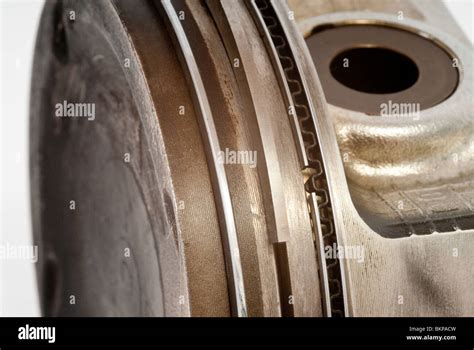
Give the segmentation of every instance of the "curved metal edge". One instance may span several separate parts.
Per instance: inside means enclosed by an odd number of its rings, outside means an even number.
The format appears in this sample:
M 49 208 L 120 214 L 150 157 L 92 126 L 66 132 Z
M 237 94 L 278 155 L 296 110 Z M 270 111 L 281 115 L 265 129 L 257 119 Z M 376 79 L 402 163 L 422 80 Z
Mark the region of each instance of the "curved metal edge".
M 298 55 L 293 55 L 302 80 L 303 87 L 305 92 L 315 128 L 320 143 L 322 139 L 320 133 L 323 132 L 319 129 L 317 120 L 318 118 L 312 94 L 310 92 L 309 83 L 308 79 L 314 79 L 318 81 L 317 74 L 313 68 L 313 75 L 305 76 L 303 68 L 303 62 L 300 61 L 302 56 L 304 58 L 310 57 L 307 47 L 302 45 L 303 54 L 299 57 Z M 287 16 L 282 16 L 281 13 L 288 13 L 290 10 L 287 5 L 286 1 L 282 2 L 273 0 L 270 0 L 275 9 L 290 44 L 291 51 L 295 53 L 295 48 L 288 31 L 291 30 L 299 35 L 303 42 L 303 35 L 302 37 L 295 22 L 291 23 Z M 350 295 L 348 291 L 348 286 L 345 265 L 341 262 L 340 267 L 341 283 L 344 305 L 344 310 L 345 316 L 350 316 Z M 343 221 L 341 217 L 334 215 L 334 222 L 338 244 L 344 244 L 341 227 L 343 225 Z M 336 201 L 338 200 L 330 184 L 333 182 L 331 180 L 332 176 L 330 171 L 326 174 L 327 178 L 329 191 L 334 207 L 338 207 Z M 328 163 L 326 159 L 327 155 L 325 155 L 322 148 L 321 153 L 322 161 L 325 166 L 328 167 Z M 334 136 L 334 141 L 337 147 L 337 142 Z M 339 153 L 337 153 L 336 157 L 339 157 Z M 325 98 L 323 103 L 326 103 Z M 322 142 L 320 146 L 323 146 Z
M 274 67 L 279 78 L 279 82 L 283 95 L 292 105 L 296 106 L 297 102 L 294 98 L 295 93 L 291 93 L 289 86 L 290 81 L 293 83 L 297 83 L 302 91 L 297 92 L 302 93 L 307 102 L 307 106 L 303 106 L 311 117 L 313 121 L 315 137 L 319 139 L 315 120 L 317 117 L 305 78 L 302 73 L 301 65 L 296 54 L 292 54 L 292 57 L 281 57 L 277 49 L 275 39 L 270 30 L 279 26 L 284 35 L 277 37 L 284 42 L 277 47 L 288 46 L 290 52 L 295 52 L 295 47 L 289 38 L 288 31 L 291 29 L 282 14 L 283 11 L 288 12 L 281 3 L 275 6 L 275 1 L 266 1 L 265 9 L 271 6 L 275 14 L 274 23 L 270 24 L 265 22 L 265 18 L 263 13 L 254 0 L 248 0 L 247 3 L 251 11 L 268 48 Z M 316 251 L 320 268 L 320 274 L 322 301 L 323 310 L 326 316 L 333 316 L 331 302 L 332 298 L 329 286 L 329 282 L 328 268 L 340 268 L 340 280 L 337 281 L 341 290 L 343 303 L 343 310 L 336 310 L 340 313 L 346 314 L 347 306 L 346 292 L 343 269 L 339 263 L 339 267 L 333 265 L 337 262 L 328 265 L 324 256 L 324 235 L 321 228 L 321 220 L 316 193 L 311 193 L 307 195 L 309 212 L 313 225 L 313 229 Z M 309 161 L 310 156 L 302 142 L 301 129 L 295 112 L 295 120 L 294 131 L 299 134 L 295 141 L 299 148 L 299 152 L 305 155 L 299 157 L 309 163 L 302 162 L 303 170 L 309 170 L 309 173 L 314 173 L 316 170 L 311 171 L 311 165 Z M 291 59 L 299 76 L 299 81 L 295 81 L 286 75 L 286 71 L 283 67 L 282 59 L 288 60 Z M 323 158 L 320 165 L 324 174 L 324 160 Z M 330 197 L 330 189 L 326 195 Z
M 193 96 L 204 142 L 207 150 L 208 162 L 213 180 L 213 184 L 219 215 L 227 272 L 232 312 L 234 316 L 247 317 L 247 309 L 241 261 L 234 216 L 226 174 L 224 165 L 218 160 L 218 155 L 221 150 L 207 95 L 205 90 L 203 81 L 190 45 L 171 0 L 161 0 L 161 6 L 166 18 L 170 33 L 173 37 L 176 47 L 180 54 L 180 60 L 193 86 Z
M 228 17 L 232 3 L 239 3 L 234 0 L 227 1 L 223 0 L 205 0 L 208 8 L 214 20 L 219 31 L 228 55 L 237 59 L 241 62 L 242 69 L 235 73 L 241 93 L 245 96 L 245 99 L 248 103 L 249 113 L 255 124 L 254 137 L 262 146 L 262 159 L 259 163 L 258 168 L 262 189 L 267 224 L 269 227 L 268 232 L 271 242 L 275 244 L 290 241 L 290 234 L 288 225 L 287 208 L 282 188 L 282 175 L 278 158 L 275 136 L 271 126 L 265 118 L 257 112 L 255 96 L 252 96 L 251 89 L 248 79 L 250 68 L 249 70 L 240 53 L 243 46 L 248 48 L 247 43 L 238 43 L 234 37 L 234 29 Z
M 266 47 L 270 54 L 270 58 L 275 70 L 277 70 L 277 79 L 286 105 L 289 111 L 289 115 L 291 120 L 291 125 L 296 145 L 299 151 L 298 154 L 301 169 L 309 168 L 309 162 L 306 154 L 301 130 L 296 113 L 288 82 L 285 78 L 285 72 L 279 58 L 278 53 L 274 45 L 268 28 L 254 0 L 250 0 L 245 2 L 249 9 L 260 33 L 262 37 Z

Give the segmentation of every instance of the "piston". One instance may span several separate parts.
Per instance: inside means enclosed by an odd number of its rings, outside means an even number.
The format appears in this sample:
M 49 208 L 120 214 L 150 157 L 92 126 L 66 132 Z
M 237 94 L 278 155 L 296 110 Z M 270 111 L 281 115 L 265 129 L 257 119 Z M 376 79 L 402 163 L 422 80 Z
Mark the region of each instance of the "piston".
M 37 273 L 43 314 L 51 316 L 233 316 L 238 317 L 461 316 L 474 315 L 472 267 L 474 263 L 474 162 L 472 46 L 440 1 L 405 1 L 213 0 L 105 0 L 91 1 L 47 0 L 38 33 L 32 79 L 30 129 L 32 207 L 34 239 L 40 250 Z M 82 106 L 95 113 L 79 118 Z M 58 105 L 68 113 L 56 114 Z

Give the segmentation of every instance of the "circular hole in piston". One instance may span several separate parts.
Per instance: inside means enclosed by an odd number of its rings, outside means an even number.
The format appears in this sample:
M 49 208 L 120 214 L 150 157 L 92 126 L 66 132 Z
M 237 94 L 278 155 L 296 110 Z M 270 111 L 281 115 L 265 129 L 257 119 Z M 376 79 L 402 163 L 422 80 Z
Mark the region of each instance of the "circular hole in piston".
M 388 49 L 376 47 L 360 47 L 346 50 L 335 57 L 330 64 L 330 70 L 333 77 L 339 82 L 347 87 L 358 91 L 375 94 L 384 94 L 400 92 L 409 88 L 415 84 L 419 76 L 419 72 L 415 63 L 408 57 L 395 51 Z
M 455 91 L 459 81 L 459 72 L 450 54 L 436 42 L 414 32 L 386 25 L 370 24 L 346 24 L 316 27 L 306 41 L 314 62 L 328 102 L 333 105 L 371 115 L 381 115 L 381 106 L 387 103 L 409 104 L 417 104 L 421 110 L 435 106 L 450 97 Z

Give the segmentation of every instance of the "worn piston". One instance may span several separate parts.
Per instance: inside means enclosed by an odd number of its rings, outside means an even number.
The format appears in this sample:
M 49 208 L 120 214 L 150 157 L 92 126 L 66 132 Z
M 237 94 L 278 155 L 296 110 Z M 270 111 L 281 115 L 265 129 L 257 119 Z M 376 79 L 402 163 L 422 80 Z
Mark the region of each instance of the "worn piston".
M 31 101 L 31 178 L 34 239 L 39 248 L 38 279 L 43 314 L 53 316 L 266 316 L 273 317 L 342 316 L 473 316 L 474 181 L 473 87 L 472 46 L 446 12 L 442 1 L 412 1 L 206 0 L 103 0 L 91 1 L 51 0 L 46 3 L 39 28 L 33 71 Z

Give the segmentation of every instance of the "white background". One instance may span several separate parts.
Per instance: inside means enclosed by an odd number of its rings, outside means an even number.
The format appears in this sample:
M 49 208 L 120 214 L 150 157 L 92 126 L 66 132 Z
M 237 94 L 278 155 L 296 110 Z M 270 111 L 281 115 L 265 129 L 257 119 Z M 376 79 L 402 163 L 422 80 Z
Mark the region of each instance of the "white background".
M 28 124 L 29 90 L 34 43 L 43 1 L 21 0 L 0 0 L 0 29 L 1 71 L 0 102 L 1 108 L 0 127 L 0 244 L 23 245 L 32 244 L 31 239 L 28 156 Z M 39 311 L 35 271 L 33 262 L 4 260 L 0 264 L 0 316 L 40 316 Z M 473 39 L 474 0 L 447 0 L 447 6 L 468 36 Z

